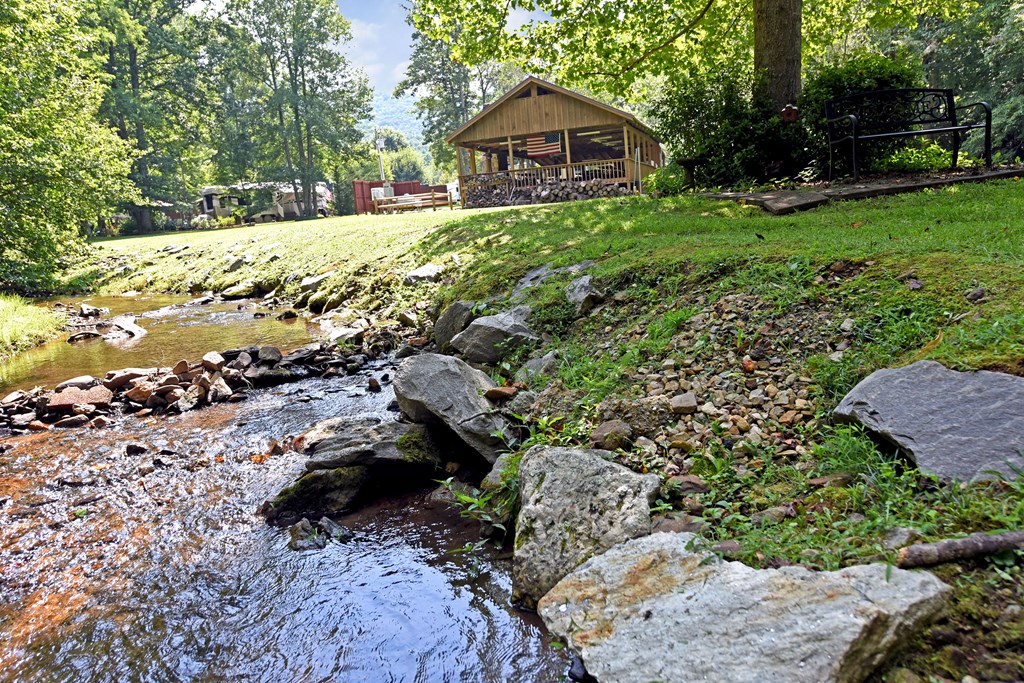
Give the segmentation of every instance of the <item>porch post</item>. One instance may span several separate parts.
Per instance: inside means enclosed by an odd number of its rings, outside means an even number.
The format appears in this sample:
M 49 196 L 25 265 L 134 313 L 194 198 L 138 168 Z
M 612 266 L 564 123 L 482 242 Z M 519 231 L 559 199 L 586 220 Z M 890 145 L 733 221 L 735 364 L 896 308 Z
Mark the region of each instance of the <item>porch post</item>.
M 633 172 L 632 165 L 629 163 L 631 158 L 630 145 L 630 137 L 628 124 L 624 124 L 623 127 L 624 145 L 625 175 L 627 184 L 631 186 L 633 182 Z
M 476 150 L 473 148 L 467 148 L 470 156 L 470 169 L 471 175 L 478 175 L 477 167 Z
M 460 202 L 462 208 L 465 208 L 465 177 L 463 161 L 462 147 L 457 145 L 456 148 L 456 155 L 457 161 L 459 182 Z
M 567 164 L 570 165 L 573 163 L 571 153 L 569 138 L 569 133 L 567 129 L 563 129 L 563 134 L 565 138 Z

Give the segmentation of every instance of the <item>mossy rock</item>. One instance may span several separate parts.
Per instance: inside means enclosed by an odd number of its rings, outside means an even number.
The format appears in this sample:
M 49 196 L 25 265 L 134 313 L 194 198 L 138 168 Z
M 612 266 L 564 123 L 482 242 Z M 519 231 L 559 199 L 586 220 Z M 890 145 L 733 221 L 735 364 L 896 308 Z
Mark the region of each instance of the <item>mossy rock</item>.
M 369 468 L 361 466 L 353 466 L 309 472 L 294 483 L 282 490 L 271 500 L 264 503 L 260 511 L 272 524 L 288 525 L 303 517 L 319 517 L 339 514 L 346 511 L 360 495 L 369 480 Z

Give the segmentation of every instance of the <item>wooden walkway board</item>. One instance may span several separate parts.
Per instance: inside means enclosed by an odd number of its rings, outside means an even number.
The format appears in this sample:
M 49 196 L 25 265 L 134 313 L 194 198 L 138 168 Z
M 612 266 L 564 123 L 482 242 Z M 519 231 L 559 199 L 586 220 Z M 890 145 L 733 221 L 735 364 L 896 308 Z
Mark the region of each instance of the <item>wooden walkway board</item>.
M 913 192 L 959 184 L 1020 177 L 1024 174 L 1024 169 L 1000 170 L 973 175 L 902 182 L 898 181 L 860 184 L 817 190 L 794 190 L 757 193 L 731 192 L 702 193 L 702 196 L 712 199 L 734 201 L 740 204 L 756 206 L 765 210 L 774 215 L 785 215 L 799 211 L 809 210 L 833 201 L 848 201 Z

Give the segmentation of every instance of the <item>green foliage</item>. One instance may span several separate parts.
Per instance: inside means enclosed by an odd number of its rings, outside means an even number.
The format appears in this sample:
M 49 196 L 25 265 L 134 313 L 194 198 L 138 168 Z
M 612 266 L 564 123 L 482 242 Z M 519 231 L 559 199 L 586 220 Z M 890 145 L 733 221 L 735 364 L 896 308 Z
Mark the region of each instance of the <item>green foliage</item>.
M 131 160 L 130 150 L 110 128 L 97 122 L 97 115 L 105 90 L 97 64 L 82 52 L 98 44 L 98 33 L 80 26 L 79 5 L 12 0 L 0 6 L 0 54 L 5 55 L 0 66 L 0 291 L 36 292 L 52 287 L 51 277 L 63 255 L 73 253 L 77 246 L 79 226 L 108 212 L 117 200 L 136 196 L 128 177 Z
M 799 102 L 802 120 L 807 131 L 809 155 L 821 173 L 827 173 L 829 158 L 828 135 L 825 112 L 825 102 L 863 91 L 899 88 L 923 87 L 924 83 L 920 66 L 913 63 L 912 57 L 905 53 L 894 57 L 870 53 L 864 53 L 845 57 L 838 63 L 823 62 L 813 67 L 804 82 Z M 862 159 L 862 169 L 871 168 L 896 151 L 914 144 L 913 139 L 894 142 L 875 144 L 867 148 Z
M 983 0 L 974 11 L 954 17 L 935 17 L 922 22 L 918 29 L 906 36 L 915 51 L 929 54 L 924 66 L 928 80 L 934 87 L 954 88 L 960 103 L 986 101 L 993 106 L 993 151 L 1009 162 L 1024 155 L 1024 91 L 1020 86 L 1024 78 L 1024 58 L 1019 47 L 1024 39 L 1024 5 L 1018 0 Z M 981 157 L 983 137 L 978 131 L 966 136 L 964 149 L 976 157 Z
M 415 95 L 416 101 L 414 109 L 423 126 L 423 140 L 429 147 L 431 158 L 440 178 L 454 176 L 457 164 L 453 147 L 444 139 L 524 76 L 521 70 L 488 58 L 470 66 L 453 57 L 451 44 L 458 42 L 461 31 L 456 23 L 443 39 L 418 31 L 413 34 L 413 49 L 404 79 L 397 86 L 394 92 L 395 97 Z
M 398 182 L 419 180 L 424 181 L 428 180 L 425 163 L 421 155 L 411 147 L 407 146 L 393 152 L 386 152 L 384 155 L 385 169 L 390 180 Z
M 647 193 L 657 196 L 676 196 L 693 189 L 687 180 L 684 168 L 675 163 L 669 163 L 665 167 L 658 169 L 644 179 L 644 188 Z
M 712 72 L 701 72 L 670 80 L 654 98 L 648 110 L 657 131 L 667 146 L 671 155 L 677 159 L 697 159 L 695 178 L 699 186 L 730 186 L 791 177 L 803 169 L 805 162 L 803 132 L 798 124 L 787 124 L 774 112 L 753 102 L 751 92 L 752 75 L 733 68 Z M 678 172 L 668 172 L 681 184 Z
M 877 169 L 882 172 L 917 172 L 930 171 L 950 167 L 951 157 L 950 151 L 945 149 L 933 141 L 923 141 L 918 138 L 918 144 L 911 143 L 906 146 L 895 150 L 886 158 L 878 162 Z M 966 160 L 961 157 L 958 163 L 964 166 Z

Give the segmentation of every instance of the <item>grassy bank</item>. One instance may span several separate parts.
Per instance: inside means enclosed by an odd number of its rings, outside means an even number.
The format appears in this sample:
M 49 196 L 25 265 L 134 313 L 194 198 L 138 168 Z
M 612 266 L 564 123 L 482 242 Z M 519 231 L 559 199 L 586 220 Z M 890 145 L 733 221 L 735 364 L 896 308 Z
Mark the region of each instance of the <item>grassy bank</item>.
M 925 540 L 1024 527 L 1024 483 L 1019 479 L 963 485 L 942 483 L 921 475 L 854 428 L 833 425 L 830 413 L 840 398 L 872 370 L 931 358 L 957 369 L 994 369 L 1024 374 L 1024 190 L 1015 180 L 824 207 L 791 217 L 769 217 L 757 209 L 692 197 L 660 200 L 638 198 L 486 211 L 333 219 L 195 234 L 134 238 L 100 243 L 100 261 L 77 274 L 110 290 L 217 291 L 250 279 L 262 289 L 298 297 L 301 276 L 333 273 L 308 301 L 316 309 L 351 306 L 384 321 L 417 302 L 434 311 L 457 299 L 486 300 L 492 309 L 502 309 L 515 282 L 532 267 L 596 261 L 589 272 L 613 301 L 578 321 L 562 296 L 567 274 L 529 292 L 534 327 L 563 355 L 556 375 L 535 382 L 547 420 L 534 426 L 533 442 L 579 443 L 615 406 L 647 399 L 669 380 L 659 370 L 669 360 L 702 389 L 700 400 L 731 406 L 725 414 L 681 424 L 673 416 L 649 427 L 651 444 L 618 454 L 629 467 L 663 475 L 662 510 L 702 519 L 708 540 L 738 542 L 737 557 L 756 567 L 797 563 L 823 569 L 894 558 L 884 538 L 895 529 L 909 528 Z M 1024 616 L 1010 608 L 1024 600 L 1024 558 L 1014 553 L 941 567 L 937 572 L 956 589 L 951 613 L 922 637 L 902 663 L 919 673 L 958 679 L 969 674 L 984 680 L 1016 680 L 1024 664 Z M 750 359 L 766 362 L 765 378 L 800 396 L 797 416 L 763 418 L 764 437 L 754 440 L 738 425 L 754 419 L 728 397 L 732 387 L 761 380 L 743 367 Z M 439 284 L 405 286 L 404 273 L 429 262 L 446 269 Z M 684 496 L 670 484 L 679 471 L 699 476 L 710 490 Z
M 23 298 L 12 295 L 0 294 L 0 363 L 15 353 L 48 340 L 54 336 L 63 324 L 62 318 L 47 309 L 35 306 Z

